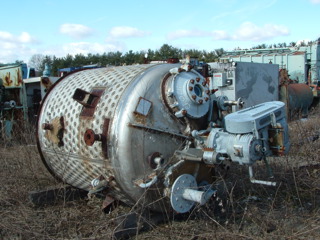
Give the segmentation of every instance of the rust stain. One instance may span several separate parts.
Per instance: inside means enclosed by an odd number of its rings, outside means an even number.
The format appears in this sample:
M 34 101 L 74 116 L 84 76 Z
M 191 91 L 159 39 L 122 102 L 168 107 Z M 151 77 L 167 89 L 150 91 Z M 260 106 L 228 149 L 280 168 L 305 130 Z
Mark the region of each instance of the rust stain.
M 105 158 L 108 159 L 108 134 L 110 122 L 110 119 L 109 118 L 105 118 L 103 126 L 103 131 L 102 135 L 105 137 L 103 137 L 101 147 L 102 145 L 102 153 Z
M 83 106 L 82 110 L 80 114 L 80 117 L 84 118 L 89 117 L 89 118 L 94 116 L 93 115 L 95 111 L 96 107 L 100 100 L 100 98 L 103 94 L 105 90 L 105 88 L 96 88 L 92 89 L 92 90 L 90 94 L 95 97 L 94 98 L 91 104 L 90 103 L 90 107 Z
M 64 119 L 62 115 L 61 117 L 57 117 L 52 120 L 51 123 L 45 123 L 44 126 L 51 126 L 43 129 L 47 130 L 44 136 L 51 142 L 58 145 L 60 147 L 64 145 L 63 141 L 64 129 L 65 131 L 64 124 Z
M 41 77 L 41 83 L 47 91 L 48 90 L 49 90 L 53 84 L 52 83 L 48 77 Z
M 285 151 L 284 142 L 284 137 L 283 133 L 284 131 L 281 127 L 279 128 L 273 128 L 269 129 L 269 142 L 271 150 L 275 156 L 283 156 Z

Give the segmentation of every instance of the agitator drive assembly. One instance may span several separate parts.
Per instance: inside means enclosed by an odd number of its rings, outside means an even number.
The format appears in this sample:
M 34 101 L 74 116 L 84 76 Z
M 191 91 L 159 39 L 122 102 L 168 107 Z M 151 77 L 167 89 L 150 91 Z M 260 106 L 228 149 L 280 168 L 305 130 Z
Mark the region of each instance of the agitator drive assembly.
M 46 166 L 53 175 L 72 186 L 92 192 L 103 190 L 108 195 L 131 205 L 139 201 L 151 209 L 158 212 L 172 210 L 178 213 L 188 212 L 195 204 L 204 204 L 215 195 L 216 190 L 212 187 L 215 180 L 215 166 L 232 162 L 248 165 L 251 182 L 274 186 L 274 182 L 254 179 L 252 165 L 258 160 L 266 161 L 266 157 L 283 155 L 289 150 L 288 133 L 284 103 L 276 101 L 264 103 L 227 114 L 229 108 L 239 108 L 242 103 L 240 99 L 229 99 L 224 96 L 215 97 L 214 90 L 209 89 L 206 79 L 187 65 L 175 64 L 161 64 L 159 65 L 141 65 L 92 69 L 74 72 L 58 80 L 42 101 L 37 130 L 39 151 Z

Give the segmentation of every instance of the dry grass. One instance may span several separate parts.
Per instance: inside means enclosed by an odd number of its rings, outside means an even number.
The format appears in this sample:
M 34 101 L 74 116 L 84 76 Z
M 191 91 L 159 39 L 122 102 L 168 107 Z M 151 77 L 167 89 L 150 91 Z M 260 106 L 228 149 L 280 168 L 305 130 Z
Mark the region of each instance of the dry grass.
M 290 123 L 290 130 L 292 147 L 289 155 L 283 158 L 271 159 L 271 165 L 274 171 L 275 178 L 279 183 L 277 187 L 270 187 L 251 184 L 248 179 L 247 168 L 238 166 L 233 166 L 227 177 L 218 179 L 221 185 L 227 186 L 221 202 L 212 202 L 202 207 L 196 207 L 190 215 L 153 227 L 150 231 L 141 233 L 132 239 L 264 239 L 320 239 L 320 140 L 315 138 L 320 132 L 320 116 L 319 111 L 313 114 L 308 121 L 297 121 Z M 105 215 L 101 210 L 102 200 L 97 198 L 91 200 L 85 199 L 68 202 L 61 200 L 52 205 L 36 207 L 31 204 L 28 199 L 28 192 L 37 189 L 44 189 L 54 186 L 62 186 L 47 171 L 42 164 L 35 145 L 33 132 L 24 131 L 19 135 L 19 142 L 0 142 L 0 157 L 1 161 L 0 176 L 1 183 L 0 208 L 0 239 L 111 239 L 115 226 L 111 220 L 120 214 L 131 210 L 124 206 L 120 206 L 113 212 Z M 262 165 L 258 164 L 255 169 L 260 177 L 265 177 L 265 170 Z M 217 203 L 223 203 L 223 208 L 219 207 Z

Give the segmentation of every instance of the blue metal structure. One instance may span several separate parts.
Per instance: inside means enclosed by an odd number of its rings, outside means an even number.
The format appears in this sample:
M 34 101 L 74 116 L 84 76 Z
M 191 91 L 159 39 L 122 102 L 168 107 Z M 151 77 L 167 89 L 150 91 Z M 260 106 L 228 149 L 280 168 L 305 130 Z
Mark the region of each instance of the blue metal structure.
M 77 70 L 86 69 L 98 68 L 102 67 L 98 64 L 90 64 L 92 65 L 88 65 L 77 67 L 72 67 L 62 68 L 58 70 L 58 73 L 59 77 L 62 77 L 71 72 L 73 72 Z
M 278 64 L 280 69 L 287 69 L 291 80 L 297 83 L 306 83 L 312 88 L 314 97 L 320 97 L 320 39 L 312 42 L 305 46 L 282 48 L 259 49 L 245 50 L 241 50 L 229 51 L 220 58 L 220 61 L 225 62 L 244 62 L 265 63 L 269 63 Z
M 34 68 L 30 68 L 24 63 L 22 64 L 6 64 L 0 65 L 0 138 L 11 139 L 13 130 L 17 126 L 21 126 L 21 122 L 33 120 L 37 113 L 37 108 L 40 104 L 41 100 L 44 95 L 46 90 L 51 87 L 52 83 L 59 78 L 48 77 L 51 75 L 47 65 L 44 77 L 36 77 L 36 73 Z

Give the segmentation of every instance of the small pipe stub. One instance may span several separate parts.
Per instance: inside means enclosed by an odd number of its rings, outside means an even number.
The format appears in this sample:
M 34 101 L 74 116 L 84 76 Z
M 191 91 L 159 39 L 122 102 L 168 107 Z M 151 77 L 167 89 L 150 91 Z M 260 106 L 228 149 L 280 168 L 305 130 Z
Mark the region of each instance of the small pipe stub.
M 170 202 L 172 207 L 176 212 L 181 213 L 185 213 L 189 211 L 196 203 L 203 205 L 210 199 L 215 192 L 211 188 L 205 191 L 201 191 L 197 190 L 198 188 L 195 177 L 189 174 L 182 174 L 177 178 L 173 184 L 171 189 Z
M 160 153 L 159 152 L 155 152 L 151 154 L 150 154 L 147 159 L 149 165 L 152 169 L 156 169 L 160 164 L 160 166 L 163 165 L 164 161 L 164 159 L 162 158 Z
M 95 133 L 92 129 L 88 129 L 88 131 L 87 129 L 84 135 L 84 140 L 86 144 L 86 145 L 91 146 L 97 141 L 103 141 L 104 136 L 101 134 L 95 134 Z

